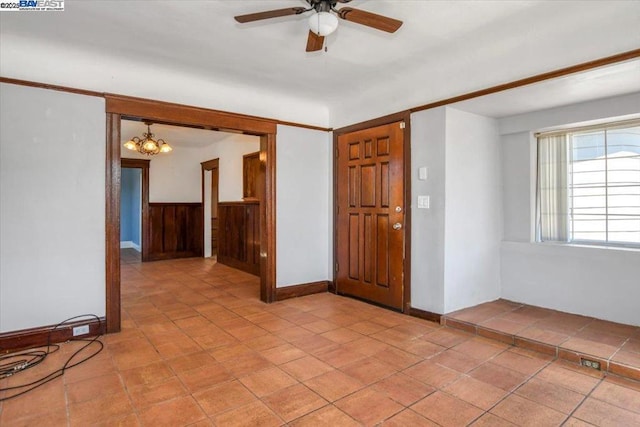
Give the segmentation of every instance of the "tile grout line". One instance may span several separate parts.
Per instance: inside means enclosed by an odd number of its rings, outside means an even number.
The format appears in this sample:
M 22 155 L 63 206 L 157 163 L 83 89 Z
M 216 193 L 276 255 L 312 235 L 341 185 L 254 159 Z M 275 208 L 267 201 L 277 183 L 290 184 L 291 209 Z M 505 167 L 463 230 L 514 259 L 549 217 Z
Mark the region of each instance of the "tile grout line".
M 483 337 L 483 336 L 478 333 L 480 327 L 498 334 L 506 335 L 510 336 L 514 343 L 513 346 L 521 348 L 525 348 L 515 344 L 517 338 L 518 339 L 536 344 L 553 347 L 555 348 L 556 357 L 561 360 L 566 360 L 570 362 L 575 363 L 570 359 L 560 357 L 560 352 L 562 351 L 575 353 L 580 359 L 585 358 L 594 357 L 606 361 L 606 368 L 603 372 L 611 374 L 610 365 L 611 362 L 627 366 L 629 365 L 619 362 L 613 361 L 613 358 L 632 337 L 627 337 L 624 343 L 618 347 L 614 353 L 608 357 L 601 357 L 581 351 L 573 350 L 561 345 L 574 338 L 578 338 L 575 334 L 567 336 L 568 337 L 558 344 L 550 344 L 540 341 L 535 340 L 514 334 L 510 334 L 497 330 L 455 319 L 452 320 L 467 324 L 474 327 L 475 331 L 475 335 Z M 590 318 L 589 322 L 576 332 L 579 332 L 585 329 L 598 319 Z M 444 327 L 459 330 L 463 330 L 452 326 L 448 326 L 445 321 Z M 621 377 L 633 380 L 636 380 L 633 378 L 620 375 Z M 500 342 L 500 340 L 485 337 L 485 338 Z
M 356 390 L 341 397 L 335 401 L 329 403 L 329 405 L 336 407 L 339 410 L 344 413 L 341 409 L 334 405 L 336 402 L 347 398 L 350 396 L 354 395 L 359 392 L 376 384 L 392 376 L 397 374 L 402 373 L 406 370 L 435 356 L 449 349 L 450 348 L 444 348 L 443 346 L 444 350 L 443 350 L 435 354 L 429 356 L 429 358 L 424 358 L 399 370 L 394 368 L 395 372 L 388 375 L 384 377 L 379 379 L 371 384 L 364 384 L 363 382 L 363 387 Z M 377 337 L 371 336 L 380 332 L 387 331 L 392 329 L 396 326 L 386 327 L 382 330 L 368 335 L 364 334 L 360 334 L 364 336 L 362 337 L 367 337 L 375 340 L 381 343 L 403 352 L 410 354 L 419 358 L 424 356 L 417 355 L 413 353 L 409 352 L 404 349 L 393 344 L 381 340 Z M 383 422 L 391 418 L 396 415 L 405 410 L 410 410 L 410 406 L 407 406 L 389 396 L 385 396 L 400 405 L 403 408 L 398 411 L 394 413 L 381 422 Z M 335 367 L 331 365 L 333 369 L 347 375 L 349 374 L 345 372 L 341 369 L 345 366 Z M 369 356 L 362 354 L 365 358 L 373 358 L 379 361 L 381 361 L 374 356 L 379 353 L 374 354 Z M 412 341 L 418 339 L 423 336 L 429 334 L 427 333 L 422 335 L 415 337 L 411 339 Z M 439 389 L 435 388 L 434 392 L 432 392 L 418 400 L 421 400 L 435 392 L 435 390 Z M 299 383 L 303 384 L 305 387 L 310 388 L 302 382 Z M 436 330 L 442 329 L 444 327 L 440 327 L 435 329 Z M 309 354 L 312 357 L 317 358 L 315 355 Z M 350 414 L 346 413 L 350 418 L 353 418 Z M 377 323 L 372 320 L 368 320 L 375 323 Z M 416 403 L 418 402 L 413 402 L 412 405 Z M 339 343 L 335 344 L 343 345 Z M 348 364 L 344 366 L 351 365 Z
M 610 364 L 613 360 L 613 359 L 622 349 L 632 338 L 633 337 L 627 337 L 626 339 L 618 348 L 608 359 L 607 361 L 608 363 L 608 367 L 609 369 Z M 613 361 L 615 362 L 613 363 L 623 363 L 621 362 Z M 607 372 L 610 372 L 608 368 Z
M 232 373 L 227 370 L 233 377 L 235 381 L 236 380 L 256 398 L 256 399 L 264 404 L 264 401 L 254 393 L 250 390 L 241 382 L 239 378 Z M 296 379 L 297 383 L 302 385 L 308 389 L 315 394 L 318 394 L 311 390 L 309 389 L 307 385 L 302 382 Z M 322 406 L 323 409 L 325 407 L 328 406 L 333 404 L 320 396 L 327 404 Z M 206 413 L 202 407 L 201 407 L 198 402 L 198 406 L 202 409 L 204 414 L 210 419 L 210 418 Z M 230 411 L 234 409 L 237 409 L 237 407 L 235 408 L 231 408 L 226 411 L 222 412 L 223 413 Z M 243 316 L 240 316 L 240 318 L 250 321 Z M 177 375 L 173 369 L 171 370 L 173 371 L 175 376 L 177 376 Z M 278 415 L 274 413 L 274 415 L 281 419 Z M 298 418 L 305 416 L 309 414 L 305 414 Z M 270 407 L 269 410 L 273 413 L 272 409 Z M 146 333 L 145 335 L 148 340 L 148 336 Z M 174 325 L 179 329 L 178 325 Z M 270 333 L 271 332 L 267 331 L 266 332 L 270 334 Z M 201 349 L 205 352 L 207 350 Z M 260 326 L 258 325 L 254 323 L 254 325 Z M 229 382 L 233 381 L 234 380 L 230 380 Z M 180 380 L 183 385 L 182 380 Z M 188 390 L 187 386 L 185 388 Z M 172 321 L 174 324 L 176 323 Z M 305 353 L 309 355 L 309 354 L 305 352 Z M 276 366 L 277 368 L 277 365 L 273 365 Z
M 520 384 L 518 386 L 507 392 L 507 394 L 500 399 L 493 405 L 482 414 L 474 419 L 469 424 L 473 423 L 486 414 L 489 413 L 501 419 L 504 419 L 490 412 L 492 410 L 501 403 L 509 397 L 513 395 L 515 391 L 521 387 L 526 384 L 533 378 L 538 375 L 541 371 L 545 369 L 558 359 L 554 358 L 554 359 L 546 362 L 546 364 L 530 375 Z M 508 351 L 512 348 L 519 348 L 515 346 L 510 346 L 512 347 L 506 349 L 487 360 L 487 362 Z M 532 401 L 523 396 L 518 396 L 537 404 L 541 404 L 540 403 Z M 503 367 L 507 369 L 511 368 Z
M 580 402 L 571 412 L 562 424 L 563 425 L 571 419 L 576 411 L 582 406 L 595 390 L 597 388 L 603 383 L 606 377 L 606 372 L 605 374 L 592 388 L 584 397 Z
M 130 390 L 124 381 L 121 370 L 115 362 L 112 357 L 110 351 L 109 354 L 110 358 L 113 365 L 117 370 L 118 376 L 122 384 L 124 390 L 127 395 L 129 402 L 138 422 L 140 422 L 140 415 L 142 411 L 135 405 L 131 396 Z M 131 316 L 125 308 L 121 309 L 127 312 L 127 314 L 132 320 L 135 323 L 137 331 L 138 329 L 142 335 L 148 341 L 150 345 L 153 345 L 154 350 L 157 354 L 157 348 L 149 341 L 148 337 L 143 330 L 140 329 L 140 326 Z M 152 304 L 154 307 L 156 305 Z M 144 386 L 143 384 L 140 386 Z
M 198 400 L 194 397 L 193 393 L 180 377 L 173 367 L 172 368 L 170 364 L 168 367 L 187 393 L 186 396 L 177 396 L 173 398 L 166 400 L 160 403 L 172 402 L 179 399 L 183 397 L 189 396 L 193 400 L 197 406 L 202 412 L 205 418 L 205 419 L 213 421 L 201 405 Z M 153 346 L 154 350 L 159 356 L 163 364 L 169 360 L 162 356 L 158 351 L 156 346 L 150 341 L 149 336 L 150 335 L 143 330 L 140 330 L 143 335 L 149 344 Z M 124 386 L 135 414 L 139 421 L 140 415 L 140 410 L 133 404 L 128 387 Z M 175 320 L 168 318 L 171 324 L 173 324 L 177 329 L 183 333 L 185 333 L 175 322 Z M 201 345 L 196 342 L 195 344 L 201 349 L 199 350 L 210 354 L 207 350 L 201 347 Z M 236 381 L 237 377 L 230 372 L 226 367 L 222 366 Z M 160 311 L 162 311 L 155 303 L 151 302 L 149 303 Z M 229 380 L 221 383 L 215 385 L 225 384 L 234 380 Z M 140 329 L 140 325 L 134 320 L 137 326 L 137 329 Z M 239 408 L 237 407 L 228 409 L 228 411 Z M 247 387 L 239 381 L 238 382 L 245 388 Z M 192 316 L 194 317 L 199 316 L 203 316 L 200 314 Z M 215 285 L 207 283 L 210 287 Z M 203 281 L 201 278 L 197 280 Z M 252 394 L 251 390 L 247 390 Z M 189 336 L 190 339 L 194 339 L 193 338 Z M 190 353 L 186 355 L 193 354 L 194 353 Z M 227 412 L 226 410 L 221 413 Z M 256 395 L 256 398 L 260 399 Z M 179 281 L 177 282 L 184 283 Z M 271 408 L 268 409 L 271 411 Z M 214 325 L 213 323 L 210 324 Z M 120 377 L 120 371 L 119 374 Z

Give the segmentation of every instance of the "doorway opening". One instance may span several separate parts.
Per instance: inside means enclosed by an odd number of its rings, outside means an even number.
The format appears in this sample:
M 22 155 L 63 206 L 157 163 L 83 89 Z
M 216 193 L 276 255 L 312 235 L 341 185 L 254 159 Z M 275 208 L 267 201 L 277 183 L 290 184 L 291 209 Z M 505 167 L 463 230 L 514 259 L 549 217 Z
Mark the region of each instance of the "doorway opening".
M 260 269 L 260 299 L 265 302 L 275 301 L 275 159 L 276 123 L 268 120 L 175 104 L 111 95 L 106 95 L 107 123 L 107 194 L 106 213 L 107 223 L 106 250 L 107 254 L 106 279 L 106 312 L 108 332 L 118 332 L 121 326 L 120 293 L 120 212 L 121 174 L 120 160 L 122 143 L 121 132 L 121 120 L 131 118 L 151 121 L 155 123 L 190 128 L 224 131 L 259 137 L 260 167 L 263 178 L 257 187 L 261 202 L 258 211 L 260 249 L 258 254 Z M 200 230 L 204 230 L 202 206 L 200 207 Z M 200 237 L 200 246 L 204 239 Z
M 120 239 L 121 259 L 129 262 L 148 261 L 148 222 L 149 178 L 149 160 L 141 159 L 121 159 L 121 180 Z
M 141 258 L 142 238 L 141 240 L 142 212 L 142 206 L 141 202 L 142 198 L 142 170 L 135 168 L 122 168 L 121 187 L 121 220 L 120 233 L 121 237 L 120 248 L 127 258 L 134 256 Z

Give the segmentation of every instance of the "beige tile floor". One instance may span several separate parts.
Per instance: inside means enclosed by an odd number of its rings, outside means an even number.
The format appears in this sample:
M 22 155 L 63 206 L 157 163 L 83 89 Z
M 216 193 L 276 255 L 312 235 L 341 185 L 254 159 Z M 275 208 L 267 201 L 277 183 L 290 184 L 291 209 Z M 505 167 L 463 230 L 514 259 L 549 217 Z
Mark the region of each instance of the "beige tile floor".
M 123 332 L 101 338 L 106 348 L 98 356 L 31 394 L 0 403 L 0 426 L 164 426 L 242 426 L 350 426 L 383 424 L 387 426 L 483 426 L 522 425 L 537 426 L 640 425 L 640 384 L 515 347 L 331 294 L 321 294 L 265 305 L 258 300 L 258 279 L 203 258 L 140 264 L 135 258 L 123 260 Z M 3 387 L 32 379 L 57 368 L 79 344 L 68 343 L 42 365 L 1 382 Z

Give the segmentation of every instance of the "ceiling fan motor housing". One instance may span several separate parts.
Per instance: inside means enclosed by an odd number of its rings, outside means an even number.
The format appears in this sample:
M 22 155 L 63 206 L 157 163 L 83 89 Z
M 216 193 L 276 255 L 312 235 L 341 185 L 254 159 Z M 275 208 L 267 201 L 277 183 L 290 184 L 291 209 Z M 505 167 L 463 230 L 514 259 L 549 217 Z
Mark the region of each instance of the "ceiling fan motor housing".
M 337 1 L 333 0 L 307 0 L 307 1 L 314 10 L 319 13 L 320 12 L 329 12 L 337 3 Z

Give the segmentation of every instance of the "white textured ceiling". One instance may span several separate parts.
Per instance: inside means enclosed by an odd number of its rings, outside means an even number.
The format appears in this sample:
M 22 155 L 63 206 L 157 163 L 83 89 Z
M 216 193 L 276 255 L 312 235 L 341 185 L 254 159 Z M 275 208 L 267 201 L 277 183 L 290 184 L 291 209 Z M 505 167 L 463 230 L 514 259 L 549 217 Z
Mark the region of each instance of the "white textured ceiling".
M 72 79 L 80 87 L 119 90 L 103 77 L 107 75 L 116 83 L 127 72 L 135 72 L 143 64 L 190 76 L 200 82 L 214 82 L 231 87 L 256 88 L 307 102 L 329 108 L 329 119 L 316 119 L 306 110 L 307 123 L 340 126 L 533 75 L 638 48 L 640 44 L 640 1 L 565 1 L 501 1 L 353 0 L 348 6 L 386 15 L 402 20 L 404 24 L 396 34 L 389 34 L 341 20 L 338 30 L 326 39 L 327 51 L 305 53 L 307 27 L 306 16 L 293 16 L 246 24 L 237 24 L 232 16 L 259 11 L 306 5 L 303 0 L 149 1 L 66 1 L 64 12 L 1 13 L 0 20 L 3 43 L 0 65 L 8 77 L 45 80 L 49 83 L 68 83 Z M 64 47 L 70 65 L 79 60 L 74 52 L 92 54 L 107 71 L 97 82 L 97 72 L 70 77 L 47 74 L 47 68 L 55 65 L 45 62 L 37 70 L 37 49 L 10 50 L 6 44 L 19 39 L 29 40 L 30 46 Z M 143 73 L 136 87 L 149 89 L 129 94 L 161 98 L 163 88 L 151 87 L 152 79 Z M 607 89 L 580 83 L 580 97 L 610 96 Z M 270 110 L 268 101 L 256 99 L 256 107 L 247 112 L 255 114 Z M 280 119 L 299 119 L 300 114 L 280 113 Z M 177 87 L 185 82 L 168 81 L 164 84 Z M 620 85 L 612 84 L 611 94 L 621 91 Z
M 178 147 L 195 148 L 205 147 L 224 140 L 232 136 L 231 133 L 194 128 L 155 123 L 151 125 L 150 129 L 155 139 L 162 139 L 174 148 Z M 147 126 L 143 122 L 128 120 L 121 120 L 121 142 L 124 143 L 135 136 L 143 139 L 143 133 L 147 132 Z M 258 138 L 245 135 L 244 138 Z
M 466 111 L 490 117 L 500 118 L 555 107 L 631 93 L 640 92 L 640 60 L 631 60 L 623 62 L 532 84 L 456 103 L 450 106 Z

